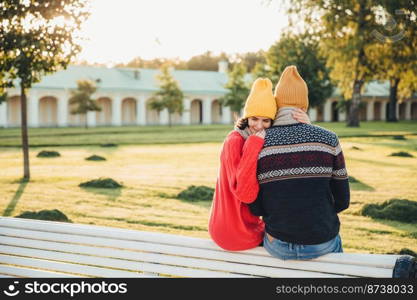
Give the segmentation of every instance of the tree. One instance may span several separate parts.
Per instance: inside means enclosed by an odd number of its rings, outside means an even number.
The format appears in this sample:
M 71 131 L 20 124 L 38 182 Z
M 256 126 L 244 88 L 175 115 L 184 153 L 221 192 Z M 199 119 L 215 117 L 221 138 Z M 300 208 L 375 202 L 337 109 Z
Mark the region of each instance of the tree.
M 415 50 L 417 47 L 417 26 L 416 13 L 417 1 L 413 0 L 409 0 L 405 1 L 401 0 L 387 0 L 382 1 L 383 7 L 379 10 L 380 14 L 381 24 L 385 26 L 374 33 L 379 42 L 370 49 L 370 58 L 373 62 L 376 73 L 376 79 L 389 80 L 390 86 L 388 113 L 387 122 L 397 122 L 396 109 L 399 96 L 402 98 L 408 98 L 415 90 L 414 82 L 417 80 L 417 53 Z
M 40 81 L 42 75 L 54 72 L 61 68 L 65 68 L 81 49 L 77 43 L 76 39 L 82 23 L 89 15 L 86 5 L 88 0 L 35 0 L 27 1 L 1 0 L 0 5 L 0 75 L 2 93 L 7 88 L 18 84 L 20 88 L 22 123 L 21 128 L 24 163 L 24 181 L 30 180 L 27 124 L 27 106 L 26 91 L 35 83 Z
M 225 87 L 228 91 L 223 97 L 218 100 L 222 105 L 230 107 L 231 111 L 235 113 L 235 118 L 239 114 L 244 105 L 250 90 L 245 80 L 246 70 L 245 66 L 241 64 L 236 64 L 228 75 L 229 79 Z
M 343 93 L 344 99 L 350 99 L 349 111 L 347 121 L 347 127 L 359 127 L 359 110 L 361 102 L 361 95 L 362 89 L 365 83 L 373 78 L 374 72 L 369 56 L 369 50 L 374 44 L 378 42 L 374 35 L 374 31 L 379 27 L 376 21 L 376 15 L 380 1 L 376 0 L 349 0 L 341 1 L 319 0 L 293 0 L 288 10 L 290 14 L 296 14 L 310 27 L 320 36 L 320 49 L 323 56 L 327 58 L 327 65 L 330 69 L 330 76 L 337 84 Z
M 163 110 L 163 109 L 167 109 L 169 114 L 169 127 L 171 127 L 172 114 L 177 113 L 183 113 L 183 100 L 184 96 L 183 93 L 179 87 L 178 82 L 174 79 L 170 73 L 168 65 L 164 65 L 161 69 L 161 74 L 158 75 L 157 78 L 159 82 L 160 89 L 151 97 L 148 104 L 150 108 L 158 111 L 159 112 Z
M 324 103 L 331 95 L 333 90 L 333 86 L 330 81 L 329 70 L 326 66 L 326 59 L 319 54 L 319 42 L 312 35 L 305 33 L 296 35 L 287 31 L 275 44 L 271 46 L 266 55 L 266 59 L 269 71 L 269 76 L 271 80 L 277 82 L 283 70 L 289 65 L 296 65 L 301 75 L 308 85 L 309 93 L 309 102 L 312 107 L 317 107 Z
M 97 88 L 94 82 L 90 80 L 77 80 L 77 89 L 71 91 L 71 96 L 69 100 L 69 104 L 77 106 L 71 110 L 70 114 L 81 114 L 85 116 L 85 128 L 88 128 L 87 115 L 87 111 L 101 111 L 101 107 L 97 104 L 96 100 L 90 97 L 96 92 Z

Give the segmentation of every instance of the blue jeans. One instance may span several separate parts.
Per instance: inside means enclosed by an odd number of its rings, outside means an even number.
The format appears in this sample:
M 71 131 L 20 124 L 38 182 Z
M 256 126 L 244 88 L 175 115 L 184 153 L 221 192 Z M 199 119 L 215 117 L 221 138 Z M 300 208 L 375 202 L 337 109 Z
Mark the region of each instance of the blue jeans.
M 343 252 L 341 237 L 338 233 L 335 238 L 334 238 L 329 241 L 320 244 L 308 245 L 303 245 L 291 243 L 283 241 L 276 239 L 269 235 L 270 238 L 272 238 L 272 243 L 269 239 L 267 234 L 265 232 L 264 239 L 264 247 L 267 251 L 267 252 L 273 256 L 283 260 L 294 259 L 302 260 L 307 259 L 312 259 L 328 253 L 337 252 Z

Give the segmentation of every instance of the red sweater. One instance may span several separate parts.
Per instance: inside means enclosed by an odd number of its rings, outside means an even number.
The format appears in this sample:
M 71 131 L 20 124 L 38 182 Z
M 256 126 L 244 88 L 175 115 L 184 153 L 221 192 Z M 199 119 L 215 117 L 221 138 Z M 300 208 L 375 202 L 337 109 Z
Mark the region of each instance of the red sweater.
M 220 157 L 221 165 L 216 185 L 209 223 L 209 233 L 214 242 L 225 250 L 238 251 L 256 247 L 262 242 L 264 231 L 264 223 L 259 217 L 252 215 L 248 205 L 256 200 L 259 189 L 256 173 L 258 156 L 264 144 L 264 139 L 256 136 L 249 136 L 246 141 L 237 131 L 233 131 L 226 137 Z

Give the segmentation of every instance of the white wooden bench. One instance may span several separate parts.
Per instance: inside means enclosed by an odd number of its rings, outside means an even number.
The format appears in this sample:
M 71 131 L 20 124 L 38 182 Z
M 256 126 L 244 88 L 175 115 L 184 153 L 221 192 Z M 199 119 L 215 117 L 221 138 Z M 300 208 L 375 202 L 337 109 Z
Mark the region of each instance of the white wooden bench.
M 394 255 L 336 253 L 328 254 L 317 259 L 301 261 L 290 260 L 284 261 L 272 257 L 261 247 L 246 251 L 232 252 L 224 251 L 209 239 L 195 238 L 176 235 L 99 226 L 24 219 L 8 217 L 0 217 L 0 277 L 151 277 L 155 276 L 174 277 L 345 277 L 393 277 L 393 270 L 400 257 L 409 261 L 413 257 Z

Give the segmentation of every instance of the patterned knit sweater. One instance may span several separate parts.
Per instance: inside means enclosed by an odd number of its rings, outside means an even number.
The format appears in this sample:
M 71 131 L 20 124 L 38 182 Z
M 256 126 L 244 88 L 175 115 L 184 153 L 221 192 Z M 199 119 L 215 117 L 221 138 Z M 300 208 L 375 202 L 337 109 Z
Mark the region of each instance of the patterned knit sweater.
M 349 207 L 350 193 L 348 179 L 343 153 L 338 138 L 336 134 L 321 127 L 309 124 L 297 123 L 273 126 L 267 130 L 264 146 L 258 157 L 257 177 L 260 184 L 260 190 L 256 201 L 250 205 L 251 213 L 263 217 L 266 232 L 278 239 L 288 242 L 307 245 L 323 243 L 332 239 L 338 234 L 340 225 L 337 214 Z

